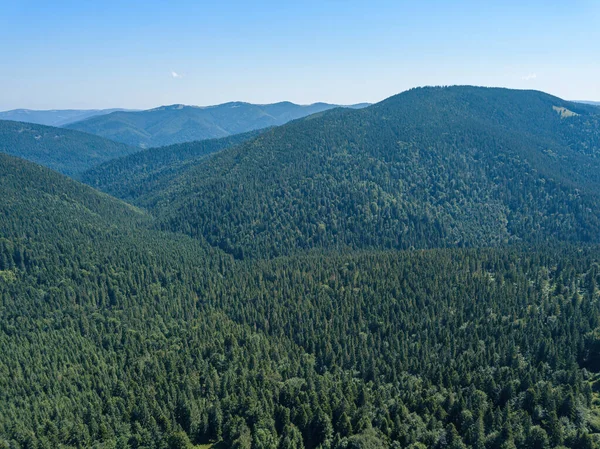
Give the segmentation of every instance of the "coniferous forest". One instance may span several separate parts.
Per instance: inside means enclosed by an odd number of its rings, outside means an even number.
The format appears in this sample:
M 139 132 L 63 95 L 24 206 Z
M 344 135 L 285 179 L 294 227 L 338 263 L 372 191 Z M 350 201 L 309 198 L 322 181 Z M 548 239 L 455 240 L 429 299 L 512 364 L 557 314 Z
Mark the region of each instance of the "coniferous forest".
M 12 155 L 0 154 L 0 449 L 90 448 L 183 449 L 553 449 L 600 448 L 600 108 L 573 103 L 539 92 L 467 87 L 417 88 L 361 110 L 333 109 L 274 128 L 218 139 L 145 150 L 97 164 L 86 170 L 67 151 L 60 161 L 75 180 L 53 171 L 53 161 L 35 160 L 37 148 L 17 134 L 3 142 Z

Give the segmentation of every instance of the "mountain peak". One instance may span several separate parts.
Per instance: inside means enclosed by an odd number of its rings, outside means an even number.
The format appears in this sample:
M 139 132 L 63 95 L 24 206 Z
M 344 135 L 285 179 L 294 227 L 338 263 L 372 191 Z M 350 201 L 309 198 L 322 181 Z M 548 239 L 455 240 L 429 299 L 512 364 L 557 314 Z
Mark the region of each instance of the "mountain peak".
M 192 106 L 181 104 L 172 104 L 170 105 L 164 105 L 149 109 L 144 111 L 139 111 L 142 112 L 152 112 L 157 111 L 176 110 L 181 110 L 187 108 L 192 108 L 196 106 Z
M 592 113 L 596 108 L 571 103 L 540 92 L 460 86 L 415 88 L 363 110 L 340 109 L 278 127 L 246 143 L 225 150 L 186 169 L 166 189 L 144 193 L 135 201 L 153 206 L 164 227 L 207 239 L 214 245 L 237 256 L 275 256 L 310 248 L 417 248 L 494 245 L 523 241 L 536 241 L 554 235 L 557 240 L 600 240 L 600 199 L 594 194 L 600 186 L 599 144 L 600 126 Z M 562 109 L 579 114 L 563 118 Z M 592 211 L 593 217 L 584 218 L 583 210 Z M 595 223 L 592 231 L 581 223 Z M 223 185 L 243 187 L 223 190 Z

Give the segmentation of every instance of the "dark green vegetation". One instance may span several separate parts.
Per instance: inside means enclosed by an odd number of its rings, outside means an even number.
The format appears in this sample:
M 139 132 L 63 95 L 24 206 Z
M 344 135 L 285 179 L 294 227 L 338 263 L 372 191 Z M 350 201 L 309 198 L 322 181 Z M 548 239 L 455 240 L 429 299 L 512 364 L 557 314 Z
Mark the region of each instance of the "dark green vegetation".
M 139 149 L 92 135 L 76 131 L 28 123 L 9 121 L 0 121 L 0 152 L 6 153 L 32 161 L 68 175 L 74 176 L 102 162 L 139 151 Z
M 304 106 L 286 102 L 264 105 L 258 105 L 240 102 L 233 102 L 215 106 L 199 107 L 180 105 L 164 106 L 146 111 L 124 112 L 115 112 L 68 125 L 69 128 L 94 134 L 131 145 L 144 147 L 154 147 L 199 140 L 218 138 L 249 131 L 283 124 L 291 120 L 336 107 L 336 105 L 320 103 Z M 361 104 L 355 107 L 366 106 Z
M 200 238 L 240 258 L 285 255 L 312 248 L 337 249 L 399 249 L 468 246 L 486 246 L 525 241 L 530 243 L 548 240 L 599 242 L 600 234 L 600 123 L 596 108 L 567 102 L 540 92 L 460 87 L 414 89 L 363 110 L 336 109 L 276 128 L 189 168 L 167 184 L 140 184 L 134 203 L 150 209 L 165 230 L 175 230 Z M 110 192 L 119 192 L 114 184 Z
M 7 120 L 24 122 L 52 126 L 62 126 L 96 116 L 123 110 L 121 109 L 85 110 L 40 110 L 16 109 L 0 112 L 0 120 Z
M 537 93 L 458 88 L 412 91 L 361 112 L 332 111 L 273 130 L 202 160 L 202 146 L 156 151 L 104 172 L 117 193 L 119 171 L 147 180 L 141 167 L 146 163 L 169 180 L 155 190 L 137 192 L 132 181 L 125 191 L 144 211 L 29 162 L 0 154 L 0 448 L 105 448 L 324 449 L 509 449 L 599 448 L 600 438 L 600 248 L 597 243 L 596 212 L 597 183 L 592 173 L 597 155 L 597 122 L 590 109 Z M 180 206 L 200 193 L 208 199 L 213 219 L 225 210 L 251 217 L 256 191 L 266 203 L 264 213 L 265 235 L 255 233 L 256 247 L 247 242 L 241 220 L 227 229 L 230 247 L 214 242 L 210 233 L 192 232 L 165 218 L 179 215 L 196 224 L 199 216 Z M 420 246 L 445 248 L 399 251 L 385 241 L 395 224 L 384 214 L 370 236 L 363 224 L 394 200 L 416 211 L 395 218 L 423 233 Z M 318 225 L 323 239 L 301 246 L 287 235 L 289 225 L 302 231 L 304 217 L 326 217 L 325 207 L 339 219 L 337 233 Z M 437 240 L 429 222 L 416 220 L 421 209 L 437 214 L 441 229 L 450 218 L 461 240 Z M 524 206 L 532 219 L 515 228 L 516 208 Z M 493 199 L 515 215 L 487 216 L 482 211 L 499 207 Z M 502 218 L 507 232 L 491 239 Z M 525 110 L 543 114 L 525 124 Z M 172 161 L 178 175 L 172 179 L 166 161 Z M 408 183 L 399 194 L 391 188 L 400 181 Z M 335 240 L 335 235 L 354 235 L 356 240 Z M 580 114 L 567 117 L 552 106 Z M 219 189 L 220 195 L 209 195 L 208 185 Z M 201 143 L 214 150 L 219 141 Z M 171 215 L 167 215 L 167 201 L 173 201 Z
M 79 179 L 85 183 L 116 197 L 126 200 L 132 200 L 145 193 L 148 186 L 153 185 L 153 189 L 166 188 L 170 182 L 189 167 L 194 165 L 207 156 L 211 154 L 251 139 L 263 132 L 258 130 L 218 139 L 211 139 L 148 149 L 124 157 L 111 160 L 92 168 L 81 175 Z

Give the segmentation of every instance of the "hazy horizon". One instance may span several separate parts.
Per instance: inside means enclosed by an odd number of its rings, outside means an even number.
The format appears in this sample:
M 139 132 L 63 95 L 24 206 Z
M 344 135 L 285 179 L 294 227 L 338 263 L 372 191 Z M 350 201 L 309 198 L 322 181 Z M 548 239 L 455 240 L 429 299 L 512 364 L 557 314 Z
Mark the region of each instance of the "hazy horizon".
M 22 108 L 14 108 L 7 110 L 0 110 L 0 112 L 5 112 L 23 110 L 31 111 L 48 112 L 68 110 L 87 110 L 91 111 L 98 110 L 106 110 L 115 109 L 121 112 L 126 112 L 147 111 L 164 107 L 168 107 L 182 105 L 186 107 L 201 108 L 207 108 L 220 106 L 232 103 L 240 103 L 251 104 L 261 106 L 282 103 L 289 102 L 288 100 L 276 101 L 272 103 L 252 103 L 241 100 L 234 100 L 226 102 L 214 104 L 200 105 L 180 103 L 166 104 L 157 105 L 146 109 L 139 109 L 116 106 L 104 108 L 87 108 L 83 109 L 71 108 L 58 108 L 44 109 Z M 354 106 L 364 104 L 375 104 L 370 102 L 358 102 L 360 103 L 346 104 L 335 104 L 335 106 Z M 290 102 L 299 106 L 311 106 L 320 103 L 325 103 L 327 102 L 301 103 Z
M 92 107 L 88 108 L 58 108 L 38 109 L 22 107 L 18 107 L 10 109 L 0 110 L 0 112 L 6 112 L 22 110 L 44 112 L 75 110 L 87 110 L 91 111 L 98 110 L 108 110 L 115 109 L 115 112 L 133 112 L 148 111 L 165 107 L 180 105 L 191 107 L 203 108 L 216 107 L 232 103 L 243 103 L 257 105 L 261 106 L 266 105 L 289 102 L 289 100 L 281 99 L 283 100 L 276 101 L 269 103 L 254 103 L 242 100 L 233 100 L 220 103 L 202 105 L 181 103 L 163 104 L 152 106 L 148 108 L 131 108 L 118 105 L 99 108 Z M 363 104 L 372 105 L 391 97 L 402 93 L 414 88 L 437 87 L 439 86 L 425 85 L 423 86 L 415 86 L 396 93 L 392 94 L 377 101 L 370 101 L 342 104 L 337 104 L 326 102 L 318 101 L 311 103 L 304 103 L 290 102 L 300 106 L 309 106 L 320 103 L 324 103 L 342 107 L 347 106 L 349 107 Z M 562 98 L 568 101 L 600 105 L 600 101 L 585 99 Z M 516 89 L 503 86 L 475 86 L 473 87 L 502 88 L 517 90 L 538 90 L 536 89 Z M 444 87 L 458 86 L 462 85 L 449 85 Z M 553 95 L 551 92 L 544 92 Z

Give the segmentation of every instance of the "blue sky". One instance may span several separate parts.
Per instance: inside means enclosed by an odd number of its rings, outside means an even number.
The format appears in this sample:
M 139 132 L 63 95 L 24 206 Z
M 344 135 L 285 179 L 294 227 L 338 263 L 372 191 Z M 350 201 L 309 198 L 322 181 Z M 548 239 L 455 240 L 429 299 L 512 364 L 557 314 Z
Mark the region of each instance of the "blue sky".
M 175 103 L 206 105 L 235 100 L 264 103 L 286 100 L 302 103 L 321 101 L 343 104 L 377 101 L 417 85 L 471 84 L 542 90 L 569 99 L 600 100 L 600 0 L 460 1 L 253 1 L 60 1 L 0 0 L 0 110 L 19 108 L 102 108 L 113 107 L 146 108 Z

